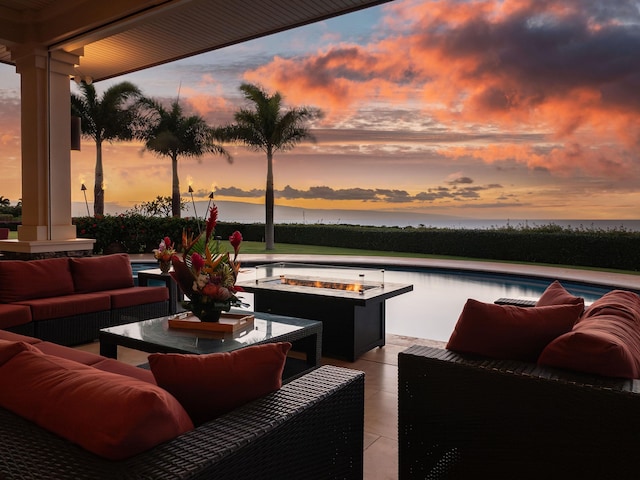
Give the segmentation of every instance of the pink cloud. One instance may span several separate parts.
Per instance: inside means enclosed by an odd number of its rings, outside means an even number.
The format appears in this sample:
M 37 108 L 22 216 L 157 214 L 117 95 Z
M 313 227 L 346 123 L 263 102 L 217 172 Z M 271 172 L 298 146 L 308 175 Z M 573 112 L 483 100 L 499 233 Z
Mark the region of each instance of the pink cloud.
M 488 162 L 511 155 L 532 168 L 542 168 L 564 176 L 577 168 L 590 175 L 620 176 L 630 172 L 640 151 L 640 64 L 636 61 L 640 50 L 640 33 L 637 27 L 618 20 L 640 15 L 624 2 L 586 2 L 575 0 L 556 2 L 525 0 L 482 0 L 467 2 L 436 1 L 393 2 L 384 8 L 388 15 L 384 27 L 395 32 L 365 46 L 342 44 L 303 58 L 285 59 L 277 57 L 270 63 L 246 74 L 247 80 L 284 93 L 289 103 L 319 105 L 326 111 L 328 120 L 335 121 L 357 114 L 357 109 L 373 100 L 391 107 L 421 101 L 424 116 L 456 130 L 473 131 L 479 128 L 517 133 L 533 131 L 543 133 L 555 144 L 552 150 L 508 145 L 488 147 L 482 157 Z

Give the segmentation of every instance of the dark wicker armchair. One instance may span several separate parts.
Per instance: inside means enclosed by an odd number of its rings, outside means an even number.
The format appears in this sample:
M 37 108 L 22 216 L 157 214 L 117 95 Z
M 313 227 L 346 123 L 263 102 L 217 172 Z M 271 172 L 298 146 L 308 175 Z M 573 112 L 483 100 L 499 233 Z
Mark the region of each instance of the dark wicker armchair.
M 640 477 L 640 465 L 637 461 L 640 444 L 640 381 L 622 380 L 539 367 L 535 364 L 515 361 L 500 361 L 458 354 L 444 349 L 414 346 L 399 354 L 399 471 L 401 480 L 414 479 L 486 478 L 497 479 L 634 479 Z
M 5 410 L 0 409 L 0 479 L 92 479 L 251 479 L 362 479 L 363 470 L 364 373 L 331 366 L 323 366 L 283 386 L 281 390 L 249 404 L 158 447 L 124 461 L 114 462 L 102 459 L 68 442 Z

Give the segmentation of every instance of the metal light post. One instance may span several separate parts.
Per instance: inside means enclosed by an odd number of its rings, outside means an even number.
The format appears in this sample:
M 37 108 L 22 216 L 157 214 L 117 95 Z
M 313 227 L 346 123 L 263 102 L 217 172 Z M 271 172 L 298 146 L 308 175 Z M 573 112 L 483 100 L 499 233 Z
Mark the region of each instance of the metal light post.
M 188 192 L 190 193 L 194 211 L 194 215 L 196 219 L 196 221 L 198 225 L 199 233 L 201 233 L 201 228 L 198 215 L 197 214 L 196 207 L 193 194 L 193 189 L 191 185 L 189 185 Z
M 209 197 L 209 201 L 206 213 L 205 212 L 205 217 L 208 215 L 210 210 L 212 201 L 213 201 L 214 195 L 213 191 L 209 194 L 208 199 Z
M 84 183 L 81 184 L 81 189 L 84 195 L 85 202 L 87 210 L 87 216 L 91 217 L 89 209 L 88 204 L 86 193 L 87 188 L 86 187 Z

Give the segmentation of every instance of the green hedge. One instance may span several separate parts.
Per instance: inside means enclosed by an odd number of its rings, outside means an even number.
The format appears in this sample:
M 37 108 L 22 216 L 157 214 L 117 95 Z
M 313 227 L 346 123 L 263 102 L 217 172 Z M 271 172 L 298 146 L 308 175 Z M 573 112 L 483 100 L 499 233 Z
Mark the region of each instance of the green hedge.
M 573 265 L 640 271 L 640 233 L 623 230 L 598 230 L 561 228 L 553 225 L 532 228 L 460 229 L 374 227 L 342 225 L 319 225 L 286 224 L 275 226 L 275 243 L 301 244 L 385 251 L 456 256 L 474 258 Z M 74 219 L 79 237 L 96 238 L 95 253 L 103 253 L 116 243 L 129 253 L 150 253 L 164 236 L 168 236 L 175 242 L 180 243 L 183 229 L 198 234 L 198 228 L 204 228 L 204 222 L 193 219 L 145 217 L 140 215 L 121 215 L 98 218 L 82 217 Z M 238 229 L 247 241 L 264 241 L 264 224 L 218 223 L 215 234 L 225 239 Z

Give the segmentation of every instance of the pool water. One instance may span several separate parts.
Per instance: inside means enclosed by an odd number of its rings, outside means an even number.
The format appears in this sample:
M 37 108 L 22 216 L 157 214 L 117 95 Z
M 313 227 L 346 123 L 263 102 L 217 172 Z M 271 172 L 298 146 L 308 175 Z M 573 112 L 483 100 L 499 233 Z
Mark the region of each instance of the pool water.
M 553 279 L 541 279 L 512 276 L 440 270 L 418 270 L 414 271 L 387 271 L 384 278 L 393 281 L 400 281 L 414 284 L 414 291 L 386 301 L 387 332 L 396 334 L 442 341 L 447 341 L 467 300 L 471 298 L 484 302 L 491 303 L 501 297 L 538 299 Z M 613 288 L 597 287 L 562 281 L 563 286 L 574 295 L 583 297 L 587 303 L 591 303 Z
M 406 269 L 384 268 L 384 281 L 391 283 L 413 284 L 413 291 L 390 299 L 386 301 L 386 333 L 442 341 L 447 341 L 468 298 L 490 303 L 501 297 L 514 298 L 538 298 L 554 279 L 550 279 L 439 269 Z M 563 286 L 574 295 L 583 297 L 588 304 L 614 288 L 603 286 L 596 286 L 562 281 Z M 238 279 L 239 282 L 256 280 L 256 269 L 252 267 L 243 267 Z M 135 279 L 139 269 L 157 268 L 157 264 L 132 263 Z M 253 308 L 253 293 L 241 293 L 242 300 Z M 322 276 L 332 275 L 332 270 L 322 267 Z M 312 270 L 304 273 L 301 269 L 300 273 L 313 274 Z M 339 273 L 341 269 L 337 268 L 334 273 Z

